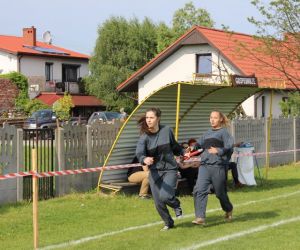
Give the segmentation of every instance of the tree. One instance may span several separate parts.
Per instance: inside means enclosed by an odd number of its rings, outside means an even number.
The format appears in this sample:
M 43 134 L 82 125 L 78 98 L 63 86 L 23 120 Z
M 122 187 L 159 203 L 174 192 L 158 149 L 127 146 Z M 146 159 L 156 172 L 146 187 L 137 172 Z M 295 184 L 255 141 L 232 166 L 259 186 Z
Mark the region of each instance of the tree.
M 93 56 L 90 61 L 91 76 L 87 79 L 87 86 L 88 92 L 94 94 L 99 98 L 104 100 L 108 110 L 118 110 L 122 107 L 125 107 L 126 111 L 129 112 L 133 109 L 134 105 L 132 96 L 126 97 L 116 91 L 116 87 L 133 73 L 154 57 L 157 51 L 157 42 L 156 26 L 147 18 L 142 22 L 140 22 L 136 19 L 127 20 L 121 17 L 112 17 L 105 22 L 98 30 L 98 37 Z
M 299 74 L 300 56 L 300 4 L 299 0 L 271 0 L 267 6 L 260 0 L 252 0 L 252 4 L 256 6 L 263 18 L 263 20 L 257 20 L 252 17 L 247 19 L 257 27 L 258 38 L 261 42 L 262 46 L 258 48 L 259 52 L 267 55 L 272 60 L 265 60 L 258 57 L 257 58 L 261 63 L 277 71 L 284 76 L 299 90 L 300 72 Z
M 92 58 L 89 65 L 91 74 L 86 80 L 86 88 L 89 93 L 95 95 L 104 101 L 108 110 L 118 110 L 124 106 L 127 113 L 131 112 L 135 104 L 135 94 L 125 94 L 117 92 L 116 87 L 136 71 L 148 62 L 177 39 L 185 32 L 194 25 L 199 25 L 212 27 L 214 23 L 206 10 L 200 8 L 196 9 L 192 1 L 174 13 L 173 22 L 173 27 L 169 27 L 164 23 L 154 24 L 149 18 L 145 18 L 141 23 L 136 18 L 128 20 L 122 17 L 112 17 L 103 23 L 98 29 L 98 37 Z
M 196 9 L 192 2 L 187 2 L 184 7 L 179 9 L 174 13 L 173 18 L 173 30 L 175 30 L 178 35 L 182 35 L 183 34 L 189 29 L 195 25 L 198 25 L 208 27 L 212 27 L 214 26 L 214 22 L 211 17 L 210 15 L 205 9 L 201 8 Z
M 68 121 L 70 118 L 70 112 L 72 107 L 74 107 L 72 100 L 72 98 L 70 94 L 68 94 L 65 92 L 63 97 L 56 101 L 53 106 L 53 110 L 56 114 L 59 120 L 64 121 Z
M 280 102 L 280 105 L 282 113 L 284 117 L 288 117 L 289 115 L 294 116 L 300 116 L 300 96 L 299 92 L 295 92 L 293 93 L 289 93 L 288 98 L 289 99 Z
M 28 101 L 24 107 L 24 110 L 26 113 L 31 115 L 33 112 L 44 109 L 49 109 L 49 106 L 40 101 L 41 100 L 35 99 L 31 99 L 33 100 L 28 100 Z

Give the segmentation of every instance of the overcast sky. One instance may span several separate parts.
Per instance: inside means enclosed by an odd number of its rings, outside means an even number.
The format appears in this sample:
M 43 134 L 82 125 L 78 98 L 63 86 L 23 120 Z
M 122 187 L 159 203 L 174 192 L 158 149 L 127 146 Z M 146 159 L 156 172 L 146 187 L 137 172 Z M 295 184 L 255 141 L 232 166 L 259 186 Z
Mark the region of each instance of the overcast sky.
M 188 0 L 95 0 L 53 0 L 49 1 L 39 0 L 0 0 L 0 35 L 10 35 L 21 36 L 23 27 L 35 26 L 37 29 L 37 37 L 40 41 L 44 31 L 50 30 L 53 37 L 53 44 L 87 54 L 92 54 L 97 36 L 97 27 L 107 19 L 112 16 L 122 16 L 128 18 L 136 17 L 141 20 L 145 17 L 149 17 L 155 22 L 163 21 L 169 25 L 171 25 L 173 13 L 179 8 L 182 8 Z M 215 28 L 221 28 L 221 24 L 229 26 L 231 30 L 250 34 L 254 34 L 257 29 L 247 21 L 247 17 L 251 16 L 260 17 L 255 7 L 251 5 L 250 0 L 194 0 L 193 2 L 196 7 L 205 8 L 211 15 L 216 24 Z

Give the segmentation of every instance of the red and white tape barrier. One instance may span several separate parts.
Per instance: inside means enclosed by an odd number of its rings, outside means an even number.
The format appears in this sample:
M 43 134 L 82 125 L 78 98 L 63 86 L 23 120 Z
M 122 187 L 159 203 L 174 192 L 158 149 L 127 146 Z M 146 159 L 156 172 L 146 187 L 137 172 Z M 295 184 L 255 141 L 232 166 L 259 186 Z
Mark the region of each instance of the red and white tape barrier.
M 13 173 L 9 173 L 4 175 L 0 175 L 0 180 L 18 178 L 27 176 L 31 176 L 39 178 L 49 177 L 56 176 L 63 176 L 77 174 L 94 172 L 98 172 L 102 170 L 112 170 L 127 169 L 133 167 L 141 166 L 141 164 L 139 163 L 133 163 L 135 164 L 130 164 L 118 165 L 101 167 L 87 168 L 72 170 L 53 171 L 45 172 L 37 173 L 39 172 L 32 171 Z M 265 155 L 268 153 L 264 152 L 259 152 L 261 153 L 234 153 L 233 157 L 250 156 L 254 156 Z M 269 154 L 278 154 L 291 152 L 300 151 L 300 149 L 295 149 L 297 150 L 289 150 L 279 151 L 269 152 Z M 195 162 L 200 161 L 200 157 L 196 157 L 183 161 L 186 163 L 191 162 Z

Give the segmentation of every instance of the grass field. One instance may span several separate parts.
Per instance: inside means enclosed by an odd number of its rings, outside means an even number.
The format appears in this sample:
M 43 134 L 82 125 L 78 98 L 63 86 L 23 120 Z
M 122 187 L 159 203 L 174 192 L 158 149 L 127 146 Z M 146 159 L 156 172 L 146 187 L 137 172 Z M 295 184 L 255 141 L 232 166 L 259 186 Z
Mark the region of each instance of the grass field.
M 300 249 L 300 201 L 300 164 L 274 168 L 269 171 L 269 180 L 256 187 L 247 187 L 235 190 L 230 190 L 229 195 L 234 205 L 234 221 L 226 224 L 218 201 L 213 194 L 209 197 L 206 227 L 192 225 L 193 213 L 193 200 L 191 196 L 180 196 L 185 217 L 175 221 L 176 228 L 165 232 L 158 231 L 163 226 L 151 200 L 141 200 L 134 196 L 118 195 L 114 197 L 99 197 L 96 193 L 76 194 L 41 202 L 39 204 L 39 241 L 41 249 L 194 249 L 272 249 Z M 0 211 L 0 249 L 32 249 L 32 208 L 30 203 L 23 203 L 12 206 L 1 206 Z

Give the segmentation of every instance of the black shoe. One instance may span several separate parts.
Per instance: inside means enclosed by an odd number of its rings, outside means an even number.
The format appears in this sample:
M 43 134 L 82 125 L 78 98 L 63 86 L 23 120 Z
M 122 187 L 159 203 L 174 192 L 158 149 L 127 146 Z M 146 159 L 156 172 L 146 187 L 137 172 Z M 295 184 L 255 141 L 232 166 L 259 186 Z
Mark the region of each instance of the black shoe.
M 174 208 L 174 210 L 176 218 L 182 218 L 183 214 L 182 208 L 180 206 L 176 208 Z

